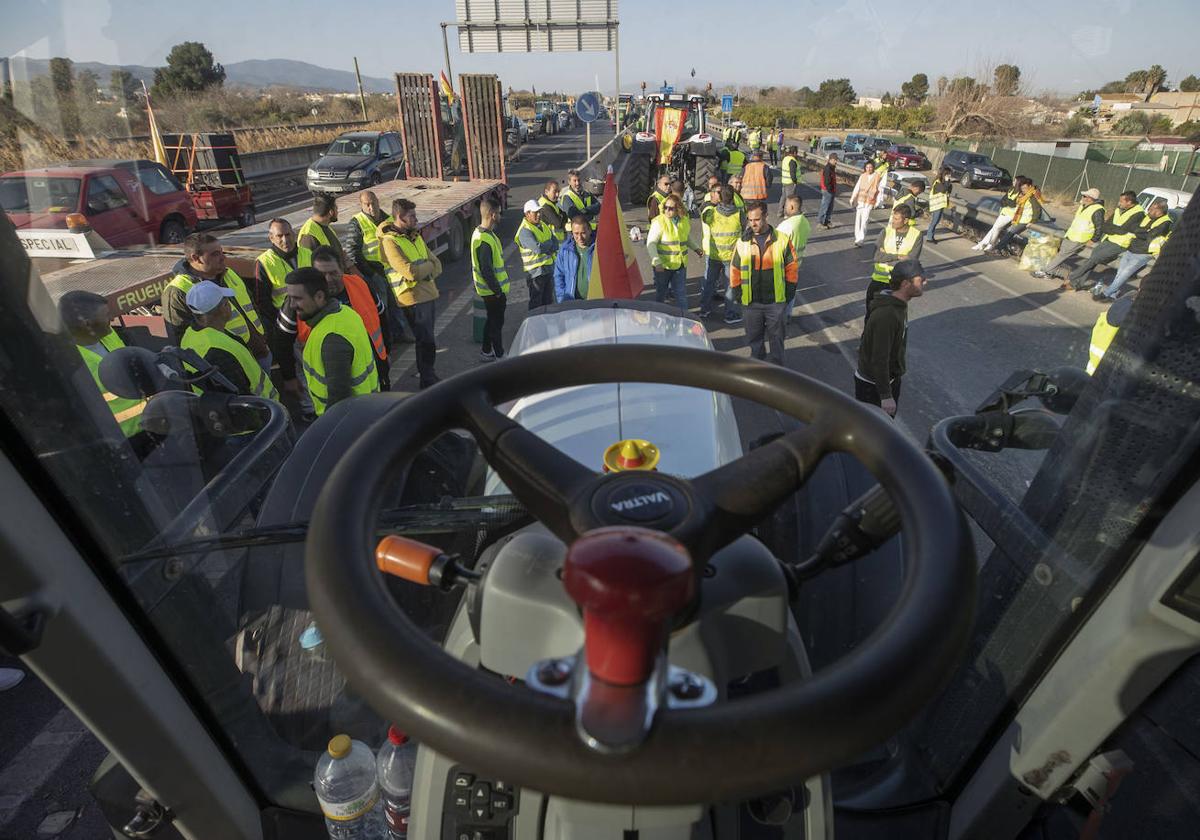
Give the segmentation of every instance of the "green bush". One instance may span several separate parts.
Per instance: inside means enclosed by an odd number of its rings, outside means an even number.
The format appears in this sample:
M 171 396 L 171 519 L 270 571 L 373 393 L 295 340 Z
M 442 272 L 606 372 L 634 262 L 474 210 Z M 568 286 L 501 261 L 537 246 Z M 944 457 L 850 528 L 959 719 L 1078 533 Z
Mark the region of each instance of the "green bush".
M 833 108 L 793 108 L 750 105 L 734 108 L 733 119 L 743 121 L 752 126 L 780 126 L 785 128 L 802 129 L 826 128 L 904 131 L 908 133 L 917 133 L 933 121 L 933 110 L 927 106 L 916 108 L 885 108 L 875 111 L 845 106 Z
M 1132 112 L 1123 117 L 1115 123 L 1112 130 L 1114 134 L 1121 135 L 1144 135 L 1149 132 L 1150 122 L 1145 114 L 1136 112 Z

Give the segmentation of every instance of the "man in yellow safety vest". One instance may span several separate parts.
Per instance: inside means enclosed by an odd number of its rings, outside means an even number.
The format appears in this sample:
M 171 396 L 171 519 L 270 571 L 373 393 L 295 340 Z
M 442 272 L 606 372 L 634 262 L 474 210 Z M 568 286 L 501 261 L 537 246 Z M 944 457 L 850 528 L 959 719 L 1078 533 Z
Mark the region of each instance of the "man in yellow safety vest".
M 1119 330 L 1121 325 L 1132 307 L 1133 297 L 1127 297 L 1117 301 L 1104 312 L 1099 315 L 1092 330 L 1089 348 L 1089 358 L 1086 370 L 1087 374 L 1093 375 Z
M 297 268 L 311 265 L 311 250 L 298 247 L 292 225 L 284 218 L 274 218 L 268 224 L 268 240 L 271 245 L 256 258 L 253 302 L 267 329 L 269 340 L 273 335 L 275 323 L 286 299 L 286 275 Z
M 102 359 L 113 351 L 127 346 L 120 335 L 111 327 L 108 300 L 97 294 L 81 290 L 66 292 L 60 299 L 58 306 L 61 319 L 83 360 L 109 410 L 126 438 L 133 438 L 141 432 L 141 417 L 147 401 L 121 397 L 109 391 L 100 378 L 99 369 Z
M 730 287 L 740 292 L 746 338 L 752 358 L 763 359 L 767 357 L 766 343 L 770 343 L 770 361 L 779 365 L 784 364 L 784 344 L 786 337 L 787 306 L 792 299 L 798 278 L 798 265 L 790 239 L 768 224 L 765 202 L 750 202 L 747 206 L 747 230 L 737 241 L 730 269 Z
M 785 148 L 780 167 L 781 196 L 779 210 L 780 215 L 784 214 L 787 198 L 793 195 L 799 195 L 802 176 L 797 147 L 793 145 Z
M 734 176 L 740 175 L 746 161 L 746 154 L 738 149 L 736 142 L 732 140 L 723 148 L 718 151 L 718 158 L 721 171 L 725 174 L 727 180 Z
M 705 273 L 701 284 L 699 310 L 700 318 L 708 318 L 712 313 L 712 300 L 724 297 L 722 287 L 727 286 L 729 263 L 733 256 L 735 245 L 745 226 L 743 211 L 734 204 L 734 190 L 728 184 L 717 187 L 715 201 L 710 201 L 701 211 L 700 218 L 702 225 L 702 248 L 706 257 Z M 729 324 L 741 323 L 739 304 L 725 297 L 725 321 Z
M 662 203 L 671 191 L 671 179 L 669 175 L 665 173 L 659 176 L 655 188 L 647 199 L 647 219 L 650 223 L 660 212 Z
M 1069 259 L 1079 253 L 1089 242 L 1093 244 L 1099 243 L 1103 235 L 1105 209 L 1099 188 L 1091 188 L 1081 193 L 1079 205 L 1054 258 L 1040 270 L 1033 271 L 1033 276 L 1042 279 L 1053 276 L 1055 271 Z
M 874 296 L 890 284 L 892 270 L 897 263 L 907 260 L 918 262 L 923 246 L 923 239 L 917 227 L 911 223 L 911 211 L 905 203 L 893 209 L 889 222 L 880 233 L 876 243 L 873 272 L 866 293 L 866 299 L 868 306 Z
M 366 279 L 385 276 L 385 269 L 381 261 L 378 233 L 378 227 L 392 218 L 381 209 L 377 195 L 373 191 L 367 190 L 359 194 L 360 211 L 352 217 L 348 235 L 348 269 L 356 266 L 358 275 Z
M 361 318 L 353 308 L 343 305 L 330 295 L 326 276 L 314 267 L 299 268 L 288 276 L 288 295 L 295 312 L 311 328 L 302 352 L 302 362 L 309 395 L 318 418 L 338 402 L 352 397 L 379 392 L 379 382 L 370 338 Z
M 1126 251 L 1120 258 L 1114 279 L 1106 286 L 1102 282 L 1093 287 L 1092 294 L 1095 299 L 1112 301 L 1116 299 L 1125 283 L 1158 257 L 1163 246 L 1171 236 L 1173 222 L 1169 215 L 1166 199 L 1158 198 L 1150 203 L 1143 218 L 1137 234 Z
M 559 206 L 565 218 L 570 218 L 579 213 L 584 215 L 588 220 L 593 232 L 597 227 L 597 220 L 600 210 L 600 202 L 596 197 L 584 189 L 579 170 L 573 170 L 568 171 L 568 188 L 562 192 L 562 196 L 559 201 Z
M 503 357 L 503 328 L 507 297 L 510 286 L 503 256 L 503 247 L 494 231 L 499 215 L 499 206 L 490 199 L 484 199 L 480 204 L 480 222 L 473 233 L 469 247 L 475 292 L 483 301 L 486 313 L 480 357 L 481 362 L 491 362 Z
M 1104 224 L 1102 240 L 1092 248 L 1090 256 L 1071 272 L 1060 288 L 1064 290 L 1071 288 L 1079 292 L 1089 287 L 1089 276 L 1093 269 L 1100 265 L 1106 265 L 1117 259 L 1130 248 L 1141 227 L 1145 214 L 1144 210 L 1137 202 L 1136 194 L 1130 190 L 1121 194 L 1111 219 Z
M 186 302 L 194 317 L 194 324 L 187 329 L 180 343 L 182 349 L 191 350 L 218 370 L 241 394 L 279 400 L 279 395 L 268 374 L 256 360 L 242 340 L 228 331 L 226 327 L 234 311 L 230 302 L 234 295 L 233 290 L 208 281 L 201 281 L 193 286 L 186 295 Z
M 519 248 L 525 273 L 529 296 L 528 309 L 533 309 L 554 303 L 554 289 L 552 275 L 553 266 L 559 243 L 551 226 L 542 220 L 538 200 L 528 200 L 523 207 L 524 217 L 513 240 Z
M 952 175 L 948 169 L 943 168 L 935 178 L 931 187 L 928 205 L 931 216 L 925 239 L 931 243 L 936 243 L 935 234 L 944 213 L 948 208 L 953 186 Z
M 540 219 L 552 228 L 556 242 L 561 243 L 567 238 L 567 221 L 569 216 L 562 211 L 558 205 L 560 186 L 557 180 L 551 179 L 544 186 L 543 193 L 538 199 Z
M 329 246 L 337 252 L 343 266 L 346 267 L 346 259 L 340 242 L 331 226 L 339 220 L 335 197 L 324 194 L 317 194 L 313 200 L 312 216 L 304 222 L 297 233 L 297 244 L 312 251 L 321 245 Z
M 392 207 L 393 222 L 382 224 L 379 229 L 381 248 L 389 284 L 396 301 L 414 334 L 416 364 L 422 388 L 428 388 L 440 380 L 434 370 L 436 360 L 435 317 L 435 306 L 439 293 L 436 281 L 443 271 L 439 258 L 429 250 L 419 230 L 415 203 L 402 198 L 394 201 Z

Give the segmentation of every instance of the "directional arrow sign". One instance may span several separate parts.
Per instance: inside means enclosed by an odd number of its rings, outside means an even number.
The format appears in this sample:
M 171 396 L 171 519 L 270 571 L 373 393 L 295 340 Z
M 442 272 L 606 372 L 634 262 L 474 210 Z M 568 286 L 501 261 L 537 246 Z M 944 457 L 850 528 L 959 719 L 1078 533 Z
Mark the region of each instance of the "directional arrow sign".
M 577 97 L 575 108 L 580 119 L 585 123 L 591 123 L 599 118 L 601 110 L 601 104 L 597 93 L 588 91 Z

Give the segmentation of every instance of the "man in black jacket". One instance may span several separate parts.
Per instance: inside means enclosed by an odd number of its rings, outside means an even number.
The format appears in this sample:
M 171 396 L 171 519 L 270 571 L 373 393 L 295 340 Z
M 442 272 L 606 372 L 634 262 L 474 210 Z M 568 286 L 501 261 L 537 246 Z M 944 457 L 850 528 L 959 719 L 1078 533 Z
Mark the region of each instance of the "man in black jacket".
M 1112 217 L 1103 224 L 1103 236 L 1100 242 L 1094 246 L 1088 258 L 1072 271 L 1060 287 L 1063 291 L 1071 287 L 1078 292 L 1090 287 L 1089 276 L 1097 266 L 1110 264 L 1126 252 L 1140 231 L 1146 213 L 1137 203 L 1136 194 L 1130 190 L 1120 194 L 1117 206 Z
M 908 314 L 908 301 L 922 295 L 926 281 L 924 271 L 920 263 L 912 259 L 899 262 L 892 271 L 889 286 L 875 295 L 868 305 L 868 312 L 860 344 L 858 366 L 855 373 L 855 397 L 860 401 L 880 406 L 892 417 L 896 415 L 902 377 L 905 372 Z

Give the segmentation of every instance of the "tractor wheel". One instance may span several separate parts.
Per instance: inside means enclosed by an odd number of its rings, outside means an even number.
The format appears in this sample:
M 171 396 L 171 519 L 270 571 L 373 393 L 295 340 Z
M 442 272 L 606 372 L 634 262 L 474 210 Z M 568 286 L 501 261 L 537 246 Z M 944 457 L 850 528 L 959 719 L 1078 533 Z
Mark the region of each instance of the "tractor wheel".
M 653 177 L 650 156 L 646 154 L 634 154 L 627 165 L 628 169 L 626 176 L 628 183 L 628 193 L 630 202 L 639 205 L 645 205 L 653 188 Z
M 708 157 L 697 157 L 695 160 L 693 189 L 702 192 L 707 190 L 709 179 L 717 174 L 717 159 Z

